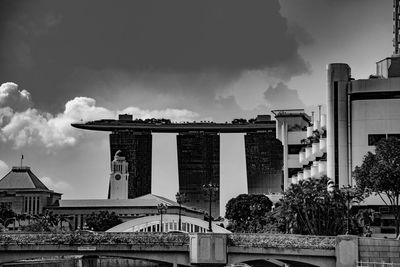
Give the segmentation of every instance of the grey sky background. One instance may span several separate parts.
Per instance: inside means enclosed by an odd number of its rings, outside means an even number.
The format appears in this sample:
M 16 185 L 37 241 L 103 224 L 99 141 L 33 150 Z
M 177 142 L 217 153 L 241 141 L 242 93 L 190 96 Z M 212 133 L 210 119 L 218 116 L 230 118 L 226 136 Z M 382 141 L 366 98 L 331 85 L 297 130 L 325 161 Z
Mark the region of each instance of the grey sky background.
M 248 1 L 230 0 L 212 1 L 162 0 L 122 1 L 0 0 L 0 137 L 0 174 L 4 174 L 12 166 L 19 164 L 20 155 L 24 154 L 26 164 L 53 189 L 64 193 L 64 198 L 106 198 L 109 170 L 108 134 L 73 129 L 68 125 L 74 121 L 116 117 L 119 112 L 131 112 L 137 117 L 167 117 L 176 121 L 197 120 L 229 121 L 238 117 L 251 118 L 258 114 L 269 114 L 271 109 L 286 108 L 303 108 L 316 111 L 316 105 L 325 104 L 326 76 L 326 63 L 343 62 L 350 64 L 354 78 L 366 78 L 375 71 L 374 62 L 392 54 L 392 0 L 358 0 L 260 0 Z M 222 202 L 246 190 L 243 135 L 221 135 L 221 194 Z M 175 135 L 157 133 L 154 137 L 153 164 L 153 193 L 173 199 L 178 187 Z

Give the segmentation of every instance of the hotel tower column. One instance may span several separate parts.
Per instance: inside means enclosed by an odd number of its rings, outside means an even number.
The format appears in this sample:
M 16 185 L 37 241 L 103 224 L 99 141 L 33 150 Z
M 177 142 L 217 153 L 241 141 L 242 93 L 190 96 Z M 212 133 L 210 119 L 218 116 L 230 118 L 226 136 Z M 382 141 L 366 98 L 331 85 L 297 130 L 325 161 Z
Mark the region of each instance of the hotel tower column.
M 349 83 L 351 76 L 351 69 L 347 64 L 339 63 L 328 64 L 327 73 L 328 82 L 327 105 L 327 173 L 328 177 L 334 180 L 339 187 L 349 184 L 348 169 L 348 114 L 347 95 Z

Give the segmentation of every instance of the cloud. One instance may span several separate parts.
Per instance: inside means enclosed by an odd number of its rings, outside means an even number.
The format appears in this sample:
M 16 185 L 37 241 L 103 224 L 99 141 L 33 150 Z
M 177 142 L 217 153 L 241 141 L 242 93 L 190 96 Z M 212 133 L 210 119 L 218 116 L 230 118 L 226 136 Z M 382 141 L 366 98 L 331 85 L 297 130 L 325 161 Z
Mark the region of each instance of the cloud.
M 46 186 L 48 189 L 53 190 L 56 192 L 63 192 L 66 190 L 70 189 L 71 187 L 68 183 L 61 181 L 56 181 L 53 179 L 49 177 L 43 177 L 40 179 Z
M 4 177 L 10 170 L 8 166 L 4 161 L 0 160 L 0 179 Z
M 7 82 L 0 85 L 0 108 L 3 108 L 8 107 L 16 111 L 26 110 L 28 108 L 33 106 L 31 99 L 30 93 L 26 90 L 19 90 L 17 84 L 11 82 Z
M 289 89 L 287 85 L 282 82 L 278 82 L 275 87 L 271 86 L 264 92 L 264 97 L 267 102 L 267 106 L 273 109 L 285 109 L 304 108 L 304 104 L 299 98 L 297 90 Z
M 291 28 L 287 20 L 281 13 L 281 7 L 278 0 L 254 0 L 250 1 L 234 0 L 209 0 L 195 1 L 179 0 L 157 1 L 119 1 L 115 3 L 105 0 L 89 0 L 81 2 L 79 10 L 69 1 L 53 1 L 45 0 L 34 4 L 27 1 L 19 1 L 11 6 L 0 4 L 0 10 L 5 10 L 4 19 L 10 26 L 0 32 L 4 40 L 0 49 L 0 75 L 29 85 L 31 93 L 35 96 L 35 105 L 43 110 L 60 113 L 59 107 L 67 101 L 80 94 L 97 99 L 109 99 L 108 94 L 115 95 L 128 88 L 120 88 L 109 75 L 97 80 L 89 71 L 100 72 L 111 69 L 125 73 L 135 82 L 142 83 L 143 86 L 131 87 L 131 95 L 138 94 L 137 90 L 149 90 L 155 98 L 160 95 L 166 98 L 181 98 L 179 93 L 184 94 L 185 100 L 191 95 L 195 95 L 185 108 L 190 109 L 194 98 L 201 95 L 199 103 L 208 109 L 209 96 L 213 97 L 210 101 L 217 101 L 215 96 L 220 94 L 220 87 L 227 87 L 245 71 L 260 70 L 266 75 L 286 81 L 297 75 L 310 72 L 310 66 L 299 53 L 299 48 L 306 43 L 304 33 Z M 101 83 L 106 84 L 111 92 L 99 91 L 94 85 Z M 179 90 L 172 90 L 163 86 L 168 81 L 175 82 Z M 75 83 L 77 74 L 86 84 Z M 92 10 L 89 18 L 85 10 Z M 154 85 L 159 78 L 160 86 Z M 29 71 L 23 67 L 33 66 Z M 47 33 L 38 36 L 38 31 Z M 13 52 L 17 47 L 18 57 Z M 181 106 L 187 102 L 179 100 Z M 86 90 L 85 85 L 94 89 Z M 90 70 L 82 73 L 82 69 Z M 245 87 L 241 90 L 248 92 Z
M 6 106 L 0 110 L 0 139 L 4 142 L 13 142 L 15 148 L 18 148 L 29 145 L 40 145 L 49 148 L 56 148 L 75 145 L 80 137 L 84 136 L 83 131 L 71 127 L 70 123 L 81 121 L 89 121 L 99 119 L 115 119 L 119 113 L 128 113 L 133 114 L 135 118 L 142 118 L 159 117 L 168 118 L 174 121 L 190 121 L 194 120 L 200 116 L 196 113 L 185 109 L 171 109 L 157 110 L 141 109 L 137 107 L 130 107 L 120 110 L 110 110 L 106 108 L 96 106 L 96 99 L 85 97 L 76 97 L 66 103 L 64 111 L 55 115 L 47 112 L 42 112 L 34 108 L 29 108 L 23 111 L 15 111 L 10 107 Z

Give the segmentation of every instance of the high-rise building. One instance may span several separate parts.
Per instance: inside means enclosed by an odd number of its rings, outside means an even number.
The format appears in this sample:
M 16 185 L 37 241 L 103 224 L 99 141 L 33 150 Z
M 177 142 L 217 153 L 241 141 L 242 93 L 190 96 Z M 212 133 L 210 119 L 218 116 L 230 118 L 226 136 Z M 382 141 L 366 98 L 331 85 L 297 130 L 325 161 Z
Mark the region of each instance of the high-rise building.
M 300 177 L 299 180 L 303 179 L 303 172 L 310 169 L 310 164 L 298 156 L 305 154 L 305 146 L 302 141 L 307 139 L 307 129 L 311 130 L 310 126 L 311 124 L 311 118 L 307 115 L 303 109 L 289 109 L 285 110 L 276 110 L 272 111 L 276 119 L 276 138 L 282 142 L 283 148 L 283 160 L 282 158 L 283 166 L 283 186 L 285 191 L 293 181 L 293 177 Z M 312 153 L 310 155 L 311 158 Z
M 245 136 L 246 164 L 247 175 L 248 193 L 251 194 L 263 194 L 278 193 L 283 191 L 283 174 L 282 169 L 283 161 L 283 148 L 282 144 L 275 136 L 275 131 L 271 131 L 270 133 L 263 132 L 247 133 Z
M 202 189 L 204 185 L 211 183 L 219 187 L 220 181 L 220 137 L 218 133 L 196 132 L 184 132 L 177 135 L 178 162 L 179 184 L 179 191 L 186 194 L 186 198 L 188 201 L 185 205 L 198 208 L 208 212 L 209 208 L 209 198 Z M 212 200 L 211 214 L 215 218 L 219 216 L 219 192 L 216 192 Z
M 129 179 L 128 180 L 128 198 L 134 198 L 151 193 L 152 144 L 152 136 L 150 132 L 141 132 L 125 130 L 115 130 L 110 135 L 110 150 L 111 162 L 114 158 L 114 156 L 118 150 L 121 150 L 128 164 Z M 110 198 L 110 191 L 109 196 Z

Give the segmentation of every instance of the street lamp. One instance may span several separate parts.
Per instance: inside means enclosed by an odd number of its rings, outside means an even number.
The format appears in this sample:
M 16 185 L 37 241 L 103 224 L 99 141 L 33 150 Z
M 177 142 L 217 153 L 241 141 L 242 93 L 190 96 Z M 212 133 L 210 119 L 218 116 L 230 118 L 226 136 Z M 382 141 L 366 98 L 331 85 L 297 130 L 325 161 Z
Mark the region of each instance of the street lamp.
M 179 215 L 178 226 L 178 230 L 181 231 L 181 207 L 182 203 L 185 203 L 186 201 L 186 194 L 184 193 L 177 192 L 176 194 L 176 198 L 177 202 L 179 205 Z
M 212 198 L 215 193 L 219 191 L 219 186 L 216 184 L 212 184 L 210 181 L 210 183 L 203 185 L 203 190 L 207 197 L 208 195 L 209 197 L 209 227 L 208 231 L 211 232 L 212 232 L 211 215 L 212 202 Z
M 345 197 L 347 202 L 346 223 L 346 233 L 344 234 L 348 235 L 349 234 L 350 222 L 349 223 L 350 217 L 349 213 L 350 211 L 350 205 L 352 201 L 356 196 L 356 194 L 355 189 L 350 185 L 346 185 L 348 186 L 343 186 L 341 190 L 343 190 L 345 193 Z
M 158 212 L 160 213 L 161 217 L 160 223 L 161 225 L 160 227 L 162 233 L 163 231 L 163 210 L 165 214 L 167 210 L 167 208 L 168 208 L 166 204 L 162 203 L 161 203 L 157 205 Z

